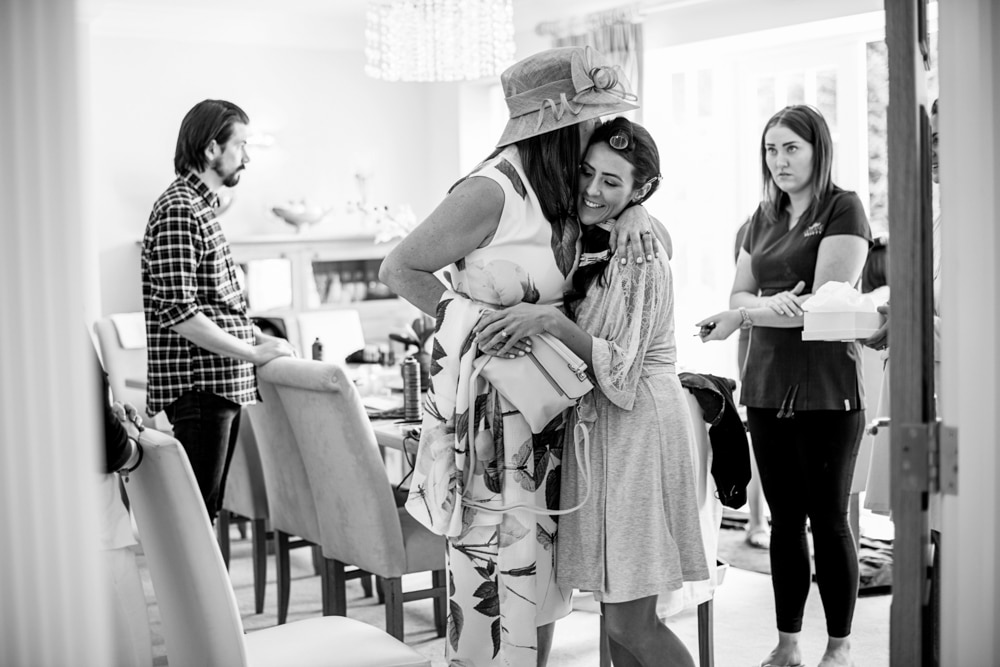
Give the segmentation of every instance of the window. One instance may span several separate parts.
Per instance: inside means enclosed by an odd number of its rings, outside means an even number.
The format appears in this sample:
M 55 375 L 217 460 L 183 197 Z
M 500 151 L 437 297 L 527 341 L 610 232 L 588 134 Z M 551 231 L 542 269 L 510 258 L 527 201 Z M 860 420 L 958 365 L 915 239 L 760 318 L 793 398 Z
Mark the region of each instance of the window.
M 879 15 L 811 24 L 647 52 L 642 118 L 660 147 L 663 185 L 647 206 L 668 228 L 674 245 L 673 267 L 678 357 L 683 368 L 738 378 L 736 335 L 724 344 L 704 345 L 696 336 L 695 322 L 728 307 L 735 266 L 735 233 L 761 200 L 759 138 L 765 122 L 778 110 L 788 104 L 805 103 L 818 107 L 829 123 L 834 143 L 834 180 L 839 186 L 857 191 L 863 202 L 868 202 L 866 43 L 883 35 Z

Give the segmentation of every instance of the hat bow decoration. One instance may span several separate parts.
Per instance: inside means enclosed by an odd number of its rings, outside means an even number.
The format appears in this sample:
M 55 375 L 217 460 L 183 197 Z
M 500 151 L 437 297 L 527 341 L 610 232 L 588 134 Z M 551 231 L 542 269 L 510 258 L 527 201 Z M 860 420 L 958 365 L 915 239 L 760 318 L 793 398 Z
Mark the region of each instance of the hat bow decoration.
M 566 111 L 577 116 L 586 105 L 613 104 L 623 101 L 634 102 L 639 99 L 636 95 L 628 91 L 622 81 L 625 77 L 621 66 L 597 62 L 593 52 L 588 46 L 585 51 L 586 55 L 574 53 L 571 60 L 571 79 L 555 81 L 506 98 L 511 119 L 534 113 L 538 114 L 535 132 L 540 129 L 544 121 L 546 108 L 550 108 L 556 121 L 561 121 Z M 575 92 L 571 100 L 567 96 L 568 83 Z
M 574 87 L 577 92 L 572 101 L 579 104 L 608 104 L 623 100 L 634 102 L 638 100 L 636 95 L 628 91 L 620 81 L 626 77 L 620 65 L 610 65 L 602 62 L 598 62 L 592 49 L 587 47 L 585 51 L 587 62 L 584 61 L 584 55 L 577 53 L 573 55 L 571 62 L 571 74 Z

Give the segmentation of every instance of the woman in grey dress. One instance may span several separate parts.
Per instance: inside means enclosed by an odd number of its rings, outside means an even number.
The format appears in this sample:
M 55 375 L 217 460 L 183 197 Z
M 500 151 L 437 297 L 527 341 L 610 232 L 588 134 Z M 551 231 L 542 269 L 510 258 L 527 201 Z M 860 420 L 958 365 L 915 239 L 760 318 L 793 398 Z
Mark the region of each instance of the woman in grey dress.
M 582 509 L 560 518 L 556 574 L 559 584 L 591 592 L 602 604 L 615 667 L 635 665 L 695 665 L 684 644 L 656 617 L 657 596 L 679 590 L 685 582 L 709 578 L 700 530 L 691 457 L 693 430 L 686 398 L 676 373 L 672 277 L 666 256 L 644 264 L 610 262 L 609 235 L 615 219 L 626 207 L 644 202 L 659 185 L 659 155 L 647 130 L 620 117 L 595 130 L 581 168 L 577 209 L 584 230 L 583 253 L 567 300 L 572 316 L 555 307 L 523 303 L 487 316 L 477 326 L 480 347 L 496 345 L 546 331 L 558 337 L 589 364 L 598 389 L 583 399 L 566 433 L 573 434 L 575 420 L 585 421 L 591 434 L 592 489 Z M 561 507 L 576 506 L 587 494 L 571 445 L 564 448 Z

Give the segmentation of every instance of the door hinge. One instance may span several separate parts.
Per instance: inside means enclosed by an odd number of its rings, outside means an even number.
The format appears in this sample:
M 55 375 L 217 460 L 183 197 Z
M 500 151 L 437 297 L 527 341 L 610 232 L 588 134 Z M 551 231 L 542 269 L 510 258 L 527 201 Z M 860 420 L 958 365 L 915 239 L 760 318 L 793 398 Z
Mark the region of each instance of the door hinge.
M 936 478 L 932 478 L 932 491 L 937 491 L 949 495 L 958 495 L 958 427 L 941 424 L 939 432 L 937 453 Z
M 919 491 L 926 482 L 926 489 L 931 493 L 942 493 L 950 495 L 958 495 L 958 432 L 957 427 L 943 425 L 939 420 L 933 423 L 903 424 L 904 443 L 901 468 L 903 488 L 913 491 Z M 920 455 L 923 443 L 926 443 L 926 461 Z M 878 427 L 874 423 L 870 429 Z

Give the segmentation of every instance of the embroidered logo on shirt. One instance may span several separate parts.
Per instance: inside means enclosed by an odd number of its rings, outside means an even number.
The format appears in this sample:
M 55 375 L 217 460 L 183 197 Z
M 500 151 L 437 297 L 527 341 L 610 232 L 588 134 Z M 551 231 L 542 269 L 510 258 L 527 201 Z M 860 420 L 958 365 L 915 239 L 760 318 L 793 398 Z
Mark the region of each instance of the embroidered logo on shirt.
M 818 221 L 811 224 L 804 230 L 803 235 L 805 237 L 820 235 L 822 234 L 824 229 L 824 225 L 822 221 Z

